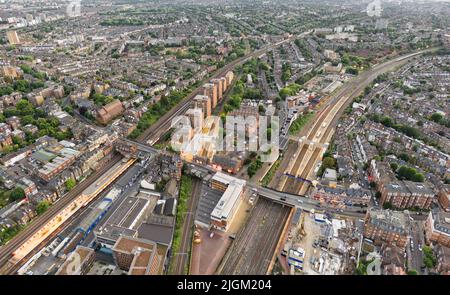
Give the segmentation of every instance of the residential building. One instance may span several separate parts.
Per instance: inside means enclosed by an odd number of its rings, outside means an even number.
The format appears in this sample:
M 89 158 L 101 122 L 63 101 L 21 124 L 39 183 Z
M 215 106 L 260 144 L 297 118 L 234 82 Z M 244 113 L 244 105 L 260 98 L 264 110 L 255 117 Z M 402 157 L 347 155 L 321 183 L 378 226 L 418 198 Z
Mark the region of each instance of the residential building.
M 444 275 L 450 275 L 450 248 L 440 245 L 438 245 L 435 249 L 435 251 L 437 259 L 437 264 L 436 268 L 439 274 Z
M 383 275 L 406 275 L 405 266 L 405 261 L 404 250 L 392 245 L 387 244 L 383 244 L 381 248 L 382 260 L 381 266 Z
M 63 148 L 60 152 L 60 156 L 57 157 L 45 164 L 42 168 L 38 170 L 38 174 L 40 178 L 47 182 L 49 182 L 57 175 L 68 167 L 73 163 L 74 163 L 80 152 L 69 148 Z
M 124 108 L 120 100 L 116 100 L 104 106 L 97 111 L 97 119 L 100 123 L 105 125 L 118 116 L 124 112 Z
M 225 77 L 227 81 L 227 88 L 230 87 L 234 79 L 234 73 L 231 71 L 230 71 L 226 73 Z
M 340 63 L 336 65 L 334 65 L 331 63 L 326 63 L 324 66 L 324 70 L 327 74 L 328 73 L 336 74 L 341 72 L 343 68 L 343 65 Z
M 447 186 L 442 187 L 439 192 L 438 195 L 438 200 L 440 204 L 445 211 L 450 212 L 450 187 L 449 185 L 445 185 Z
M 229 155 L 229 153 L 223 153 L 225 154 L 220 153 L 222 154 L 215 154 L 212 160 L 212 165 L 217 169 L 221 170 L 226 171 L 229 173 L 236 174 L 239 172 L 243 165 L 243 160 L 241 156 L 237 156 Z
M 450 49 L 450 34 L 443 34 L 443 41 L 442 39 L 444 46 L 448 49 Z
M 12 138 L 9 134 L 7 135 L 0 134 L 0 150 L 3 150 L 9 147 L 13 144 Z
M 20 77 L 23 75 L 22 71 L 15 67 L 11 66 L 3 66 L 2 69 L 2 75 L 9 78 L 15 79 Z
M 312 199 L 329 204 L 336 207 L 345 206 L 368 206 L 370 202 L 371 197 L 371 193 L 369 190 L 361 189 L 355 189 L 347 188 L 349 189 L 341 188 L 332 188 L 328 186 L 319 185 L 311 192 Z
M 434 192 L 424 183 L 419 183 L 408 181 L 395 181 L 397 182 L 392 182 L 382 185 L 380 189 L 381 197 L 380 201 L 382 205 L 388 203 L 395 208 L 404 209 L 408 208 L 412 208 L 429 209 L 433 200 L 435 196 Z
M 210 97 L 205 95 L 196 95 L 193 100 L 192 104 L 193 108 L 196 108 L 201 109 L 203 114 L 204 118 L 211 116 L 211 112 L 212 108 L 211 101 Z
M 430 212 L 426 221 L 425 226 L 426 239 L 431 242 L 439 244 L 446 247 L 450 247 L 450 213 L 447 212 L 435 211 Z
M 371 239 L 377 244 L 388 243 L 404 249 L 406 247 L 408 240 L 408 234 L 406 228 L 406 218 L 404 213 L 396 212 L 388 210 L 378 210 L 372 209 L 367 212 L 364 230 L 364 237 Z
M 218 98 L 218 93 L 217 88 L 214 84 L 208 83 L 203 85 L 203 95 L 207 96 L 210 98 L 211 102 L 211 108 L 213 109 L 217 106 Z
M 212 78 L 211 83 L 214 84 L 217 90 L 217 93 L 218 101 L 221 101 L 223 97 L 224 90 L 223 89 L 223 81 L 220 79 L 213 79 Z

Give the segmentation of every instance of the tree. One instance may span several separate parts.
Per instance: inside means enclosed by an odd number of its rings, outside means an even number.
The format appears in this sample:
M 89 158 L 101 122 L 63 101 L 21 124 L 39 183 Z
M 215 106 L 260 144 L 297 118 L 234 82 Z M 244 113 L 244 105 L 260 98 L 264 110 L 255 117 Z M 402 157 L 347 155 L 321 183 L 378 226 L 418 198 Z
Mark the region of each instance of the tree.
M 437 261 L 432 249 L 428 246 L 424 246 L 423 249 L 423 261 L 426 267 L 428 268 L 432 268 L 436 265 Z
M 391 168 L 394 172 L 397 171 L 398 167 L 398 164 L 396 163 L 391 163 L 390 166 Z
M 25 197 L 25 193 L 23 189 L 21 188 L 15 188 L 15 189 L 11 191 L 10 196 L 9 198 L 11 202 L 12 202 L 26 198 Z
M 40 202 L 39 202 L 36 208 L 36 211 L 38 215 L 40 215 L 44 213 L 51 205 L 49 201 L 45 200 Z
M 336 162 L 336 160 L 334 158 L 330 157 L 325 157 L 322 164 L 325 168 L 331 168 L 329 169 L 335 168 Z
M 410 270 L 408 270 L 407 274 L 410 275 L 418 275 L 418 272 L 416 270 L 412 269 Z
M 424 176 L 420 173 L 416 173 L 412 178 L 411 180 L 414 182 L 424 182 Z
M 259 105 L 258 107 L 258 111 L 260 114 L 264 114 L 266 110 L 264 106 L 263 105 Z
M 420 173 L 417 172 L 416 169 L 405 166 L 402 166 L 398 169 L 397 174 L 400 179 L 404 179 L 416 182 L 423 182 L 424 180 L 424 176 Z
M 430 120 L 431 120 L 437 123 L 442 123 L 440 122 L 444 119 L 443 118 L 442 114 L 438 113 L 434 113 L 430 116 Z
M 406 162 L 408 162 L 410 159 L 409 155 L 405 153 L 401 153 L 399 156 L 399 158 Z
M 71 178 L 69 178 L 65 183 L 66 188 L 69 192 L 70 191 L 75 187 L 76 183 L 75 179 Z

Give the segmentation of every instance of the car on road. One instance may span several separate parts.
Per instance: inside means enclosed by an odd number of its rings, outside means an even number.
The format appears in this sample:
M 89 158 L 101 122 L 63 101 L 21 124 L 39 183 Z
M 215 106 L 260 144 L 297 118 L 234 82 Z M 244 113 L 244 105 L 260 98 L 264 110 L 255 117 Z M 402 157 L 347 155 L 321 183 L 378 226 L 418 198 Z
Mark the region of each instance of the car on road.
M 281 202 L 282 201 L 286 201 L 286 197 L 282 196 L 284 197 L 280 197 Z
M 302 204 L 304 203 L 304 201 L 300 199 L 297 200 L 297 201 Z

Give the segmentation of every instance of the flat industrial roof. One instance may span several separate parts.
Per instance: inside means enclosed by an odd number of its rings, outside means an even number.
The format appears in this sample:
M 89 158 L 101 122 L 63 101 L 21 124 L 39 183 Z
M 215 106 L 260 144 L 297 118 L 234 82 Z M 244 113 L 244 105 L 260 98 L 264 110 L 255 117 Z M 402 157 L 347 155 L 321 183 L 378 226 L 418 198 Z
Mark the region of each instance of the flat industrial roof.
M 219 219 L 229 219 L 232 209 L 238 200 L 244 188 L 246 182 L 242 180 L 233 177 L 231 178 L 227 178 L 227 180 L 230 180 L 227 188 L 223 194 L 221 198 L 211 214 L 212 217 Z M 221 178 L 224 179 L 226 178 Z
M 32 158 L 33 158 L 41 162 L 49 162 L 55 158 L 58 157 L 52 153 L 46 151 L 42 149 L 41 149 L 32 154 Z
M 143 223 L 138 229 L 138 237 L 141 238 L 154 241 L 158 243 L 166 245 L 170 245 L 172 241 L 173 230 L 173 226 L 170 225 L 156 224 Z

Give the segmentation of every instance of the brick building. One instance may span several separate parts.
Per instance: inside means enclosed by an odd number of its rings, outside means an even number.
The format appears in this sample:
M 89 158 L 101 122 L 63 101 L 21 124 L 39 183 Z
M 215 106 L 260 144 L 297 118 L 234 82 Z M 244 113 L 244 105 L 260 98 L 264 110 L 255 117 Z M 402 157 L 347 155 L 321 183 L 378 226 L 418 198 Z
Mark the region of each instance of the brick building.
M 156 243 L 148 240 L 129 237 L 121 236 L 117 241 L 112 249 L 115 262 L 122 270 L 126 270 L 131 275 L 156 275 L 162 273 L 163 262 L 163 258 L 158 252 Z
M 443 246 L 450 247 L 450 213 L 447 212 L 437 211 L 430 212 L 425 224 L 425 234 L 427 241 L 443 245 Z
M 98 122 L 105 125 L 118 116 L 124 112 L 124 108 L 120 100 L 116 100 L 104 106 L 97 111 L 97 118 Z
M 433 200 L 435 196 L 434 192 L 424 183 L 419 183 L 408 181 L 394 181 L 396 182 L 385 183 L 387 184 L 382 183 L 379 188 L 381 194 L 381 198 L 380 200 L 381 204 L 390 203 L 393 207 L 401 209 L 412 208 L 429 209 Z
M 364 231 L 364 237 L 371 239 L 377 244 L 388 243 L 404 249 L 406 247 L 408 240 L 408 234 L 406 228 L 406 219 L 403 213 L 386 210 L 369 210 L 366 215 Z
M 442 187 L 439 192 L 438 195 L 438 200 L 443 209 L 448 212 L 450 211 L 450 187 L 449 185 L 445 185 L 447 186 Z
M 65 262 L 61 266 L 56 273 L 56 275 L 85 275 L 93 265 L 95 258 L 95 252 L 93 249 L 81 246 L 77 246 L 76 250 L 70 254 Z M 73 263 L 78 260 L 81 263 Z

